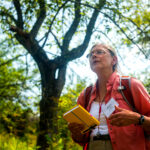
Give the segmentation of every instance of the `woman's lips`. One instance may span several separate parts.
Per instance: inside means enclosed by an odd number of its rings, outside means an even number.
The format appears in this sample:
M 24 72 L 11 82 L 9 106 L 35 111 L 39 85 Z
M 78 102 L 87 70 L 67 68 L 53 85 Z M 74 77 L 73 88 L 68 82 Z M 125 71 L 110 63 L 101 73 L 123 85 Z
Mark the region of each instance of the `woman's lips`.
M 100 63 L 100 61 L 96 60 L 95 60 L 91 63 L 94 65 L 95 64 Z

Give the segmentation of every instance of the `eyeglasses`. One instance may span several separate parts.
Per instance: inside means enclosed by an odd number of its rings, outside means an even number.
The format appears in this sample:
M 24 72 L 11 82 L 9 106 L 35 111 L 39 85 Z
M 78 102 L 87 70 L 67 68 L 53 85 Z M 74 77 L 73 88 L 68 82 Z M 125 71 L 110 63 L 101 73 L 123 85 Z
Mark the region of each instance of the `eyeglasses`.
M 106 54 L 106 52 L 102 50 L 94 50 L 96 51 L 91 51 L 87 56 L 87 58 L 91 58 L 95 53 L 97 56 L 101 56 L 105 54 Z

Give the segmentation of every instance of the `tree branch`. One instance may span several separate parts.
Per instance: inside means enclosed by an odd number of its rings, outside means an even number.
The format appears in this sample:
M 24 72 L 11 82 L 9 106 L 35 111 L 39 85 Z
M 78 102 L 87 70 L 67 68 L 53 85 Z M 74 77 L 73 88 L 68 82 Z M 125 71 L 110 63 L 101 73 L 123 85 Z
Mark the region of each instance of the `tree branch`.
M 100 11 L 100 13 L 101 13 L 106 17 L 110 19 L 120 30 L 127 38 L 129 40 L 136 46 L 137 46 L 138 49 L 142 52 L 146 59 L 147 57 L 144 51 L 142 50 L 144 49 L 142 49 L 135 43 L 133 39 L 131 39 L 119 25 L 119 23 L 118 25 L 116 21 L 115 21 L 108 15 L 107 14 Z
M 1 85 L 0 84 L 0 89 L 3 88 L 7 88 L 7 89 L 11 87 L 19 86 L 23 85 L 20 83 L 12 83 L 14 84 L 9 84 L 3 85 L 5 84 Z
M 60 49 L 62 49 L 62 47 L 59 42 L 59 41 L 56 36 L 52 31 L 50 31 L 55 39 L 56 42 Z
M 134 45 L 136 45 L 138 49 L 142 52 L 145 57 L 146 59 L 147 57 L 145 53 L 133 40 L 133 39 L 130 38 L 118 24 L 108 15 L 107 14 L 102 12 L 99 10 L 98 11 L 111 20 L 121 31 Z M 90 8 L 96 9 L 98 9 L 92 6 L 87 4 L 82 3 L 80 4 L 86 6 Z
M 49 34 L 51 31 L 51 30 L 53 23 L 55 20 L 60 10 L 66 5 L 69 0 L 66 0 L 65 3 L 62 4 L 58 9 L 54 17 L 53 18 L 53 19 L 50 24 L 48 32 L 45 34 L 45 39 L 43 43 L 42 48 L 44 47 L 47 41 Z
M 18 98 L 19 96 L 19 94 L 11 95 L 13 94 L 9 95 L 5 92 L 1 92 L 3 93 L 0 93 L 1 100 L 3 98 L 4 100 L 4 98 L 8 100 Z
M 19 55 L 7 61 L 0 64 L 0 67 L 4 65 L 8 64 L 17 59 L 20 57 L 24 56 L 25 55 Z
M 97 4 L 97 8 L 95 8 L 91 18 L 88 25 L 87 24 L 87 28 L 86 35 L 85 36 L 82 44 L 68 52 L 61 56 L 54 59 L 54 62 L 59 66 L 65 65 L 70 61 L 74 59 L 79 58 L 85 51 L 88 46 L 90 39 L 92 35 L 92 32 L 94 27 L 99 13 L 98 9 L 102 9 L 105 4 L 104 0 L 103 2 L 102 0 L 101 2 L 98 6 Z
M 19 35 L 25 38 L 29 38 L 30 35 L 28 35 L 30 34 L 24 31 L 18 27 L 14 26 L 11 25 L 10 28 L 11 31 L 15 32 Z
M 0 11 L 0 15 L 3 16 L 9 17 L 13 22 L 14 20 L 14 22 L 17 26 L 17 20 L 13 17 L 14 16 L 6 12 L 2 11 Z
M 71 25 L 69 29 L 66 33 L 64 37 L 62 48 L 63 51 L 61 52 L 64 53 L 68 50 L 69 44 L 75 32 L 76 31 L 80 21 L 81 16 L 80 12 L 81 0 L 75 0 L 75 5 L 74 3 L 75 11 L 75 17 L 72 24 Z
M 17 12 L 17 24 L 16 22 L 17 27 L 20 27 L 18 28 L 23 29 L 23 20 L 21 7 L 20 2 L 19 0 L 13 0 L 13 3 Z
M 38 2 L 40 6 L 40 12 L 39 16 L 36 21 L 30 33 L 32 38 L 34 39 L 37 35 L 40 28 L 46 16 L 46 14 L 45 1 L 43 0 L 38 0 Z
M 45 50 L 45 52 L 50 54 L 55 57 L 59 56 L 57 55 L 52 53 Z
M 4 51 L 1 55 L 0 53 L 0 58 L 4 57 L 5 55 L 9 53 L 7 50 L 5 53 Z
M 18 40 L 31 55 L 37 64 L 40 70 L 42 70 L 45 66 L 52 65 L 53 65 L 52 63 L 48 64 L 49 60 L 50 61 L 45 51 L 44 51 L 36 40 L 30 37 L 30 34 L 27 33 L 16 27 L 12 26 L 11 29 L 12 31 L 18 33 L 16 34 L 15 35 L 16 39 Z
M 142 52 L 146 59 L 147 57 L 145 53 L 133 40 L 133 39 L 130 38 L 118 24 L 108 15 L 105 13 L 104 13 L 96 8 L 92 6 L 87 4 L 82 3 L 80 4 L 86 6 L 90 8 L 96 9 L 106 17 L 110 19 L 120 30 L 127 38 L 128 39 L 135 45 L 136 45 L 138 49 Z
M 118 10 L 114 8 L 110 8 L 106 7 L 104 8 L 110 10 L 115 11 L 115 13 L 128 20 L 135 26 L 138 27 L 136 28 L 142 32 L 140 33 L 144 33 L 142 29 L 130 18 L 125 16 L 118 11 Z

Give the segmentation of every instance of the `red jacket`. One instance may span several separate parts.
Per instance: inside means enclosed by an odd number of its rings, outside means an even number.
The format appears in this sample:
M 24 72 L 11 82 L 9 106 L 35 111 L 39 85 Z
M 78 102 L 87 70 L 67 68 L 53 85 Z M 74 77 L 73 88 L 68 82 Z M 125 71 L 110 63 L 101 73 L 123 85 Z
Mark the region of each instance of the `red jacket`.
M 109 133 L 111 140 L 113 148 L 113 150 L 146 150 L 144 132 L 141 126 L 132 124 L 128 126 L 120 127 L 110 125 L 109 120 L 107 120 L 108 127 Z M 131 78 L 131 90 L 133 97 L 135 106 L 137 111 L 141 114 L 146 116 L 150 116 L 150 97 L 148 93 L 140 81 L 134 78 Z M 125 101 L 122 96 L 118 91 L 119 82 L 120 78 L 119 76 L 115 71 L 110 77 L 108 81 L 106 86 L 107 88 L 107 92 L 105 98 L 105 103 L 107 103 L 112 97 L 119 103 L 119 107 L 124 108 L 128 110 L 132 110 L 131 109 Z M 87 107 L 87 110 L 90 111 L 91 104 L 96 97 L 96 83 L 93 88 L 89 103 Z M 79 97 L 77 103 L 83 106 L 84 108 L 84 92 L 82 92 Z

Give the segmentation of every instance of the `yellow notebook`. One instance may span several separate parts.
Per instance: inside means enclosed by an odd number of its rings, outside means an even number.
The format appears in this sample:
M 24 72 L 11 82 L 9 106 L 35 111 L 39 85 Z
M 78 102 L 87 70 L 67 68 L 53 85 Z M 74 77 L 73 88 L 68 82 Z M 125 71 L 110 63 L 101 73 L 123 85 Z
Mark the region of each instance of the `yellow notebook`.
M 72 122 L 83 124 L 84 126 L 84 130 L 83 128 L 82 133 L 85 133 L 96 126 L 100 124 L 100 122 L 94 117 L 85 109 L 80 105 L 77 105 L 67 112 L 63 114 L 63 118 L 70 123 L 74 123 Z

